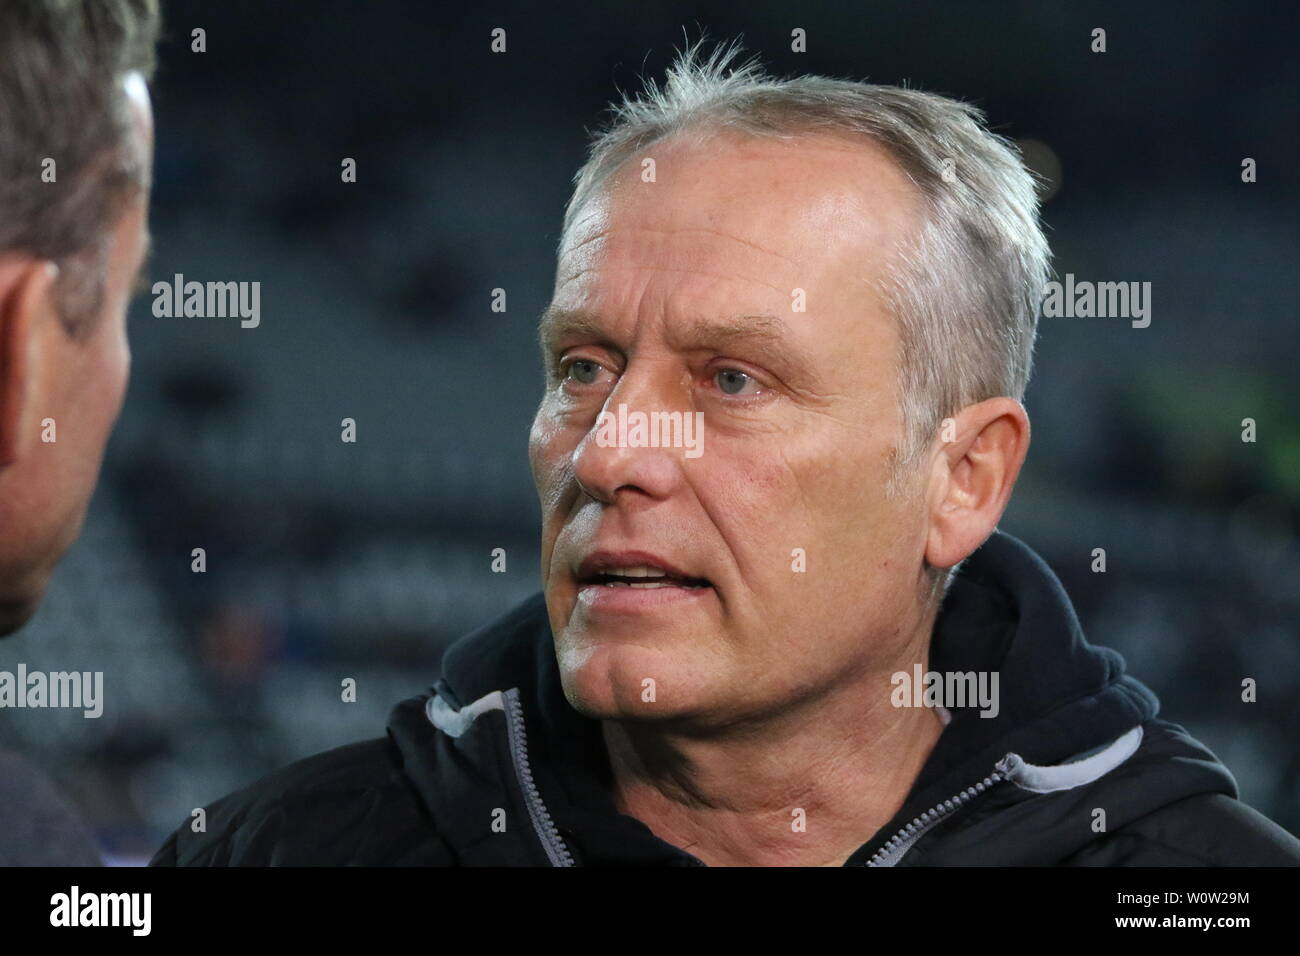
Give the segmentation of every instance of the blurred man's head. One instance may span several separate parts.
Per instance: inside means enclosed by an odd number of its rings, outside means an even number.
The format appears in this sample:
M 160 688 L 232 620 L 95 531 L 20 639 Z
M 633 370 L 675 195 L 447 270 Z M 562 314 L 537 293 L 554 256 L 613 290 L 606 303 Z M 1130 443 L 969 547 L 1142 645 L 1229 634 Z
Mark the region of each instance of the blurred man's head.
M 785 708 L 878 675 L 884 702 L 899 659 L 920 660 L 949 571 L 990 535 L 1006 504 L 1028 444 L 1028 422 L 1020 401 L 1029 375 L 1037 302 L 1047 275 L 1048 250 L 1038 224 L 1035 185 L 1011 147 L 982 128 L 977 111 L 959 102 L 915 91 L 810 77 L 778 82 L 747 66 L 728 74 L 726 56 L 701 63 L 690 55 L 670 73 L 668 84 L 622 106 L 579 173 L 561 239 L 555 291 L 541 330 L 548 385 L 533 426 L 529 449 L 543 512 L 543 576 L 562 679 L 570 703 L 591 717 L 663 719 L 718 726 Z M 625 412 L 702 414 L 703 454 L 600 432 L 600 415 Z
M 146 217 L 153 143 L 152 116 L 146 81 L 152 73 L 159 18 L 156 0 L 4 0 L 0 5 L 0 636 L 17 628 L 33 614 L 55 565 L 78 534 L 97 477 L 107 437 L 120 409 L 130 366 L 124 315 L 149 242 Z

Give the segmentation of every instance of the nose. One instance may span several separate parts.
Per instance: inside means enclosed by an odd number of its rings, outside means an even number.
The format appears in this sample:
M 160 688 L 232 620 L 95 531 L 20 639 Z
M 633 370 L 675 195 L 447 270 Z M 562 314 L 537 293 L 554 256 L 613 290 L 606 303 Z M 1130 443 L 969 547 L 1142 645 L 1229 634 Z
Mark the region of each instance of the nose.
M 669 498 L 682 480 L 683 447 L 674 447 L 673 437 L 683 435 L 682 427 L 666 427 L 675 419 L 681 424 L 692 413 L 681 400 L 680 390 L 664 382 L 655 382 L 655 373 L 647 369 L 634 371 L 630 364 L 607 398 L 600 414 L 573 454 L 573 472 L 578 485 L 590 498 L 612 505 L 620 496 L 656 500 Z

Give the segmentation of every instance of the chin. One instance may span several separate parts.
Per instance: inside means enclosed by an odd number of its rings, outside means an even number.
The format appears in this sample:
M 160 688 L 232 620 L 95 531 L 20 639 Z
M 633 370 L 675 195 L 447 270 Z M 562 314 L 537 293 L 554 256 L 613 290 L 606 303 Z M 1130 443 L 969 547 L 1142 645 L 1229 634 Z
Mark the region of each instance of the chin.
M 591 719 L 608 720 L 638 719 L 651 720 L 681 717 L 690 708 L 684 705 L 696 698 L 696 689 L 688 675 L 699 673 L 683 655 L 612 640 L 606 640 L 577 646 L 560 641 L 558 658 L 561 680 L 566 698 L 578 712 Z

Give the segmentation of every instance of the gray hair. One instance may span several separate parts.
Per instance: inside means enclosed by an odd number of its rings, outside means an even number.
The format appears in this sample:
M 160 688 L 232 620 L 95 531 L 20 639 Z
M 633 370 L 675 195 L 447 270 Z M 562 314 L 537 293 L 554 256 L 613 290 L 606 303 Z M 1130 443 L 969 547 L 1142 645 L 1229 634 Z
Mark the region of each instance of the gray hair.
M 942 421 L 966 405 L 1001 395 L 1021 399 L 1030 375 L 1039 301 L 1049 274 L 1049 248 L 1039 224 L 1036 183 L 1011 142 L 986 130 L 978 108 L 949 98 L 916 90 L 808 75 L 785 79 L 771 77 L 753 60 L 734 66 L 738 45 L 720 46 L 704 59 L 697 40 L 670 67 L 663 87 L 649 80 L 643 92 L 612 107 L 613 117 L 594 137 L 564 215 L 565 236 L 582 207 L 628 159 L 656 143 L 679 134 L 702 138 L 722 130 L 785 139 L 812 134 L 864 137 L 884 147 L 920 192 L 927 215 L 920 229 L 897 249 L 880 288 L 898 323 L 900 345 L 898 390 L 905 437 L 895 453 L 895 476 L 929 444 Z
M 130 145 L 131 118 L 121 84 L 125 75 L 136 70 L 147 78 L 153 73 L 159 24 L 158 0 L 1 0 L 0 5 L 0 193 L 0 254 L 20 252 L 59 263 L 61 270 L 56 290 L 63 320 L 71 332 L 83 331 L 97 312 L 106 277 L 108 241 L 128 198 L 148 186 L 149 161 Z M 42 182 L 43 159 L 55 160 L 55 182 Z

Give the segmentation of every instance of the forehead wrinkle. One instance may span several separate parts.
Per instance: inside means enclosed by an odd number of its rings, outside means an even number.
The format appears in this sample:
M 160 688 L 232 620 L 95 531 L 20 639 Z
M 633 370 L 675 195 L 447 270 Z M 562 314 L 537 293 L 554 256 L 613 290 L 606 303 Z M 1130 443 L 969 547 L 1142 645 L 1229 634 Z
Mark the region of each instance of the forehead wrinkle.
M 562 259 L 581 250 L 592 243 L 608 237 L 609 232 L 608 228 L 599 230 L 575 243 L 563 245 L 559 253 L 559 258 Z
M 592 266 L 586 266 L 573 273 L 564 276 L 557 281 L 557 288 L 561 285 L 571 282 L 589 272 L 602 271 L 651 271 L 669 273 L 682 273 L 733 282 L 746 282 L 764 286 L 786 299 L 791 298 L 791 290 L 784 290 L 764 281 L 749 276 L 739 275 L 728 275 L 703 271 L 695 268 L 675 268 L 658 265 L 634 265 L 613 267 L 603 264 Z
M 769 256 L 781 259 L 788 262 L 797 264 L 798 260 L 792 257 L 781 254 L 738 236 L 712 229 L 701 227 L 694 227 L 669 230 L 650 230 L 648 231 L 663 232 L 702 233 L 727 239 Z
M 697 316 L 686 319 L 684 328 L 678 332 L 669 331 L 668 336 L 674 346 L 683 349 L 697 349 L 744 340 L 773 344 L 786 344 L 786 325 L 771 314 L 745 314 L 717 319 Z M 544 341 L 571 335 L 595 339 L 609 338 L 606 327 L 599 314 L 588 310 L 553 307 L 546 308 L 539 325 L 539 337 Z
M 795 264 L 799 264 L 796 258 L 776 252 L 750 240 L 716 229 L 704 227 L 688 227 L 658 228 L 644 225 L 617 227 L 608 225 L 604 228 L 561 250 L 561 258 L 578 251 L 595 241 L 612 238 L 615 233 L 625 231 L 644 232 L 662 235 L 695 234 L 711 235 L 731 241 L 771 257 Z

